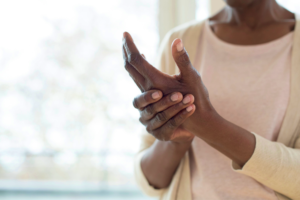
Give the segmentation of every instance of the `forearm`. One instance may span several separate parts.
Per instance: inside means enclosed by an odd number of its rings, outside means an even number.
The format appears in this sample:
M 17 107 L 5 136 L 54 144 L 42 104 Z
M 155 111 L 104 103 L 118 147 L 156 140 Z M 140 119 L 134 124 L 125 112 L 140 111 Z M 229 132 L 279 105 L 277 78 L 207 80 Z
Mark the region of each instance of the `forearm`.
M 194 128 L 193 132 L 196 136 L 201 138 L 207 143 L 231 159 L 242 167 L 245 163 L 249 160 L 253 153 L 255 148 L 255 136 L 250 132 L 226 120 L 216 113 L 212 115 L 214 116 L 209 117 L 210 122 L 209 125 L 198 125 L 198 131 Z
M 156 188 L 164 188 L 168 187 L 177 168 L 181 160 L 185 154 L 188 149 L 190 148 L 191 142 L 183 143 L 176 143 L 168 141 L 166 142 L 156 140 L 150 148 L 145 151 L 147 151 L 144 155 L 141 161 L 141 167 L 144 174 L 150 184 Z
M 296 199 L 300 197 L 299 187 L 300 185 L 299 171 L 300 163 L 300 153 L 299 149 L 295 149 L 289 148 L 280 143 L 270 141 L 256 134 L 254 134 L 226 120 L 220 116 L 208 118 L 212 124 L 208 126 L 203 125 L 202 128 L 198 128 L 196 136 L 201 138 L 210 145 L 228 157 L 241 167 L 234 168 L 240 173 L 251 177 L 270 188 L 291 198 L 292 199 Z M 203 126 L 206 128 L 204 132 Z

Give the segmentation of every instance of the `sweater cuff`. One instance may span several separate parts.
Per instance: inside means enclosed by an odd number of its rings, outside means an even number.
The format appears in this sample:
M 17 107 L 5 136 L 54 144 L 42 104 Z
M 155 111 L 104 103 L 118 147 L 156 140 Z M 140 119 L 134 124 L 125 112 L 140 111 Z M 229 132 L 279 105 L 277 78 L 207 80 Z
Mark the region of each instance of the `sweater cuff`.
M 275 157 L 271 155 L 277 154 L 280 158 L 281 153 L 279 152 L 275 152 L 279 150 L 278 148 L 274 148 L 273 143 L 273 142 L 266 139 L 259 135 L 252 132 L 251 132 L 255 137 L 256 138 L 256 142 L 255 149 L 252 155 L 248 161 L 247 161 L 243 167 L 240 167 L 237 163 L 233 162 L 232 163 L 232 168 L 237 172 L 251 177 L 257 180 L 267 180 L 275 174 L 278 169 L 278 168 L 277 164 L 279 159 L 274 160 Z M 268 169 L 266 169 L 266 166 L 268 166 Z M 269 164 L 272 163 L 274 164 Z
M 146 152 L 146 150 L 143 150 L 136 155 L 134 163 L 135 173 L 135 178 L 138 185 L 143 192 L 144 193 L 149 196 L 153 197 L 157 197 L 161 195 L 164 190 L 165 189 L 157 189 L 150 185 L 145 176 L 142 170 L 141 165 L 141 161 L 143 157 Z

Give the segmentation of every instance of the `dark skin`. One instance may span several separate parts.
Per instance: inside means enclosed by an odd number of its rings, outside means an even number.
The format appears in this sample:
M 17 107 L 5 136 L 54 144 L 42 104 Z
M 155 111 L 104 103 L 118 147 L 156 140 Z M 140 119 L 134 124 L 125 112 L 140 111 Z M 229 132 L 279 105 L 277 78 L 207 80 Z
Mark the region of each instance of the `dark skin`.
M 218 114 L 210 103 L 209 96 L 199 74 L 193 67 L 189 60 L 187 52 L 182 48 L 181 40 L 177 39 L 172 44 L 172 51 L 173 57 L 180 70 L 180 75 L 170 76 L 162 73 L 147 62 L 147 60 L 140 54 L 131 37 L 128 33 L 124 33 L 123 48 L 126 69 L 143 93 L 134 99 L 134 106 L 140 110 L 141 115 L 140 119 L 141 123 L 145 125 L 147 131 L 157 139 L 151 147 L 147 149 L 145 154 L 141 162 L 142 169 L 149 183 L 157 188 L 164 188 L 169 185 L 181 159 L 189 148 L 194 137 L 199 137 L 242 167 L 249 159 L 253 153 L 255 146 L 255 138 L 252 133 L 228 121 Z M 293 30 L 295 25 L 295 19 L 294 14 L 281 7 L 273 0 L 226 0 L 227 6 L 217 14 L 209 19 L 211 27 L 215 34 L 224 41 L 229 43 L 241 45 L 250 45 L 266 43 L 281 37 Z M 183 97 L 188 97 L 189 101 L 182 101 Z M 171 98 L 173 94 L 177 94 L 178 98 Z

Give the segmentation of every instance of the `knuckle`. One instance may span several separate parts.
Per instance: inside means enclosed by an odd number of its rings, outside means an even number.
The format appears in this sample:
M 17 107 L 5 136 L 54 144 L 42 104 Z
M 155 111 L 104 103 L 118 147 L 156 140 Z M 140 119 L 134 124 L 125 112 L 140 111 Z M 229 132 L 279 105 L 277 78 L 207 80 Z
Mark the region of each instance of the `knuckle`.
M 150 98 L 148 97 L 152 94 L 148 92 L 146 92 L 145 94 L 144 92 L 143 98 L 144 102 L 149 103 L 150 103 L 149 100 Z
M 175 119 L 176 118 L 173 118 L 169 121 L 168 126 L 169 128 L 173 129 L 177 127 L 177 123 Z
M 171 106 L 174 102 L 172 100 L 173 93 L 172 93 L 170 94 L 169 94 L 167 98 L 163 98 L 165 99 L 161 102 L 162 105 Z
M 190 60 L 188 55 L 186 51 L 185 53 L 179 55 L 178 58 L 178 62 L 184 65 L 186 65 L 190 63 Z
M 185 103 L 184 105 L 181 101 L 181 103 L 179 103 L 174 106 L 174 110 L 179 111 L 180 111 L 185 107 Z
M 153 115 L 155 113 L 154 109 L 152 105 L 150 105 L 146 107 L 145 111 L 146 115 Z
M 133 65 L 139 65 L 141 62 L 140 54 L 138 53 L 131 53 L 128 57 L 128 62 Z
M 180 113 L 177 117 L 177 121 L 181 122 L 185 117 L 185 114 L 184 113 Z
M 157 114 L 156 117 L 157 121 L 163 122 L 167 120 L 167 117 L 165 112 L 161 112 Z
M 148 133 L 152 133 L 153 131 L 152 127 L 151 126 L 147 126 L 146 129 Z
M 139 119 L 140 123 L 144 124 L 144 121 L 143 117 L 140 117 Z
M 133 100 L 133 104 L 134 108 L 138 108 L 136 109 L 140 108 L 138 107 L 137 98 L 134 98 Z

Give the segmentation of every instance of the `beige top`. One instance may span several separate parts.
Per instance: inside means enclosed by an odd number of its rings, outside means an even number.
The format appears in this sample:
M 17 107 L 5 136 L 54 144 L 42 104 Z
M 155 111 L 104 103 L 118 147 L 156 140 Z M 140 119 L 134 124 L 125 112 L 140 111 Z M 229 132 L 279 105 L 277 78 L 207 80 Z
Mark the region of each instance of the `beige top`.
M 284 116 L 289 101 L 290 77 L 291 57 L 293 38 L 293 32 L 271 42 L 258 45 L 235 45 L 227 43 L 219 39 L 212 31 L 207 20 L 199 41 L 200 48 L 197 54 L 201 61 L 195 65 L 196 69 L 201 69 L 200 73 L 203 81 L 209 92 L 210 100 L 215 109 L 221 116 L 235 124 L 248 130 L 252 131 L 269 140 L 276 141 Z M 273 190 L 261 184 L 252 178 L 243 174 L 237 173 L 232 170 L 230 159 L 206 143 L 200 138 L 196 137 L 193 142 L 190 157 L 192 196 L 192 200 L 225 200 L 256 199 L 273 200 L 278 199 Z
M 297 21 L 294 33 L 292 56 L 291 73 L 290 96 L 288 105 L 284 119 L 276 142 L 272 142 L 259 135 L 252 132 L 256 139 L 256 146 L 253 155 L 246 164 L 242 168 L 235 163 L 232 163 L 232 168 L 236 173 L 240 173 L 251 177 L 259 182 L 275 191 L 279 200 L 294 199 L 300 199 L 300 140 L 299 136 L 300 130 L 300 54 L 300 19 L 297 15 Z M 189 152 L 184 156 L 173 177 L 172 181 L 168 187 L 160 190 L 154 189 L 147 181 L 142 171 L 140 164 L 141 159 L 145 153 L 145 149 L 149 148 L 156 139 L 150 134 L 144 134 L 142 140 L 141 148 L 135 159 L 135 177 L 138 184 L 144 193 L 150 196 L 155 196 L 162 200 L 192 200 L 189 159 Z M 185 24 L 170 31 L 163 41 L 159 51 L 157 63 L 154 65 L 160 68 L 164 72 L 170 74 L 178 73 L 178 70 L 173 59 L 170 49 L 172 41 L 176 38 L 181 38 L 193 64 L 195 67 L 195 62 L 197 46 L 203 26 L 203 22 L 196 21 Z

